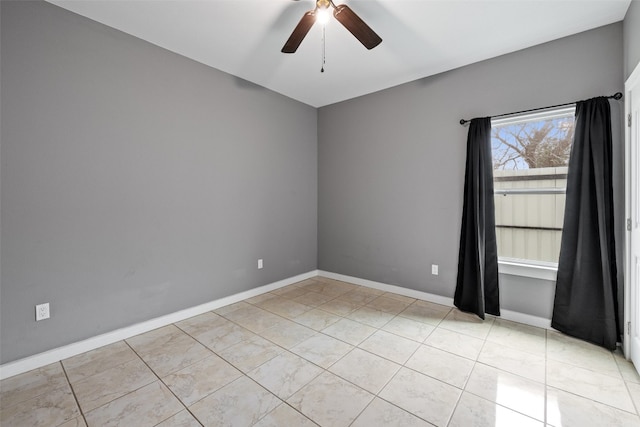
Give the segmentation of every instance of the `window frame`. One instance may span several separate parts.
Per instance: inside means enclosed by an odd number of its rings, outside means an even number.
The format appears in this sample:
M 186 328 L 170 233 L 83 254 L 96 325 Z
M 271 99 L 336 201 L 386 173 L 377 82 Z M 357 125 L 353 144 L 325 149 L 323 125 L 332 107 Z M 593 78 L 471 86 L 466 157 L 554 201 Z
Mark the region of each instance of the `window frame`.
M 550 281 L 556 281 L 558 263 L 526 259 L 513 258 L 498 256 L 498 270 L 500 274 L 525 277 Z M 491 127 L 500 126 L 525 122 L 532 122 L 555 118 L 564 117 L 571 114 L 575 119 L 575 113 L 576 105 L 574 105 L 542 110 L 531 113 L 526 113 L 504 117 L 491 119 Z M 494 195 L 499 194 L 566 194 L 566 188 L 562 189 L 553 187 L 555 188 L 513 189 L 502 189 L 494 190 Z

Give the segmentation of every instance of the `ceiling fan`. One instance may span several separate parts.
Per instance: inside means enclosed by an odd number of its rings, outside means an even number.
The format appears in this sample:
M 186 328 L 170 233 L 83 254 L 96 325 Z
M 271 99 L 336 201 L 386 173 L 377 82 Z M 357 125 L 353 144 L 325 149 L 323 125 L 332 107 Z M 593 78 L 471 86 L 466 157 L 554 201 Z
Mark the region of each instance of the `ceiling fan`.
M 333 16 L 363 44 L 368 49 L 372 49 L 381 43 L 382 39 L 350 8 L 346 4 L 335 5 L 332 0 L 316 0 L 316 5 L 315 9 L 305 13 L 282 48 L 281 52 L 286 53 L 294 53 L 297 49 L 315 22 L 318 21 L 326 23 L 329 18 L 329 7 L 333 8 Z

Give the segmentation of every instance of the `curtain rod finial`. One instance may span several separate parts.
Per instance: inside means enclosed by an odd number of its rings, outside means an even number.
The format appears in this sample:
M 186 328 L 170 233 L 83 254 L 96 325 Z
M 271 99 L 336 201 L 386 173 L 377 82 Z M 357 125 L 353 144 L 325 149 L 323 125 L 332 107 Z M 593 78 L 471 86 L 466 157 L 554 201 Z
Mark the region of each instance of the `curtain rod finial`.
M 462 119 L 459 121 L 460 125 L 464 125 L 468 122 L 470 121 L 468 120 Z
M 620 92 L 618 92 L 613 95 L 613 99 L 618 100 L 620 100 L 623 96 L 624 95 Z

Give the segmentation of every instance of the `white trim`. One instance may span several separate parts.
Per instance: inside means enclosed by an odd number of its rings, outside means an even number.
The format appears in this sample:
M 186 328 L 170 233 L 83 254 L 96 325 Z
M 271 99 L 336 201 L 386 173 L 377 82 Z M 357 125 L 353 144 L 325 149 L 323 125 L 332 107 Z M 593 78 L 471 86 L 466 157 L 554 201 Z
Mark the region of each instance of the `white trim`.
M 531 315 L 514 311 L 501 309 L 501 314 L 500 318 L 511 321 L 545 329 L 553 329 L 551 326 L 551 319 L 548 319 L 541 317 Z
M 440 304 L 449 306 L 453 306 L 453 298 L 447 297 L 416 290 L 405 288 L 399 286 L 387 284 L 345 275 L 319 270 L 318 275 L 324 277 L 347 282 L 371 288 L 406 296 Z
M 557 276 L 557 265 L 551 264 L 552 263 L 544 264 L 542 263 L 538 264 L 519 262 L 512 260 L 498 260 L 498 269 L 500 274 L 511 275 L 526 277 L 545 280 L 554 281 L 555 283 Z
M 576 104 L 575 103 L 569 106 L 545 108 L 541 110 L 532 112 L 528 112 L 517 114 L 508 114 L 506 117 L 492 118 L 491 123 L 492 127 L 498 127 L 505 126 L 516 123 L 531 122 L 564 117 L 575 117 Z
M 231 304 L 310 278 L 318 277 L 318 271 L 314 270 L 309 272 L 275 282 L 186 309 L 182 310 L 109 332 L 21 359 L 0 365 L 0 380 L 65 359 L 143 333 Z
M 382 283 L 350 276 L 319 270 L 318 275 L 324 277 L 356 284 L 363 286 L 394 293 L 448 306 L 453 307 L 453 298 L 433 294 L 425 292 Z M 501 309 L 501 315 L 499 318 L 546 329 L 551 329 L 551 320 L 541 317 L 514 311 Z
M 625 82 L 625 88 L 624 97 L 625 103 L 623 123 L 625 146 L 625 231 L 624 282 L 624 303 L 623 352 L 626 358 L 630 359 L 630 339 L 629 330 L 627 326 L 631 321 L 631 290 L 630 286 L 631 272 L 631 232 L 627 230 L 626 225 L 627 218 L 631 218 L 632 213 L 631 200 L 631 186 L 632 182 L 631 169 L 632 164 L 631 155 L 631 129 L 627 125 L 627 117 L 631 112 L 631 101 L 630 97 L 632 88 L 640 83 L 640 64 L 638 64 Z

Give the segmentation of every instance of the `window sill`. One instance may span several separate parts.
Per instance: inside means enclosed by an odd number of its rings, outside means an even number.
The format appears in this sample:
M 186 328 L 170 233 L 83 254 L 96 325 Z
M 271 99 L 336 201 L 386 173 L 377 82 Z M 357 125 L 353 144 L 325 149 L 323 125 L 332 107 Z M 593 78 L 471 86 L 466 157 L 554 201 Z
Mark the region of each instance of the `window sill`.
M 552 281 L 556 281 L 557 273 L 557 264 L 553 263 L 546 263 L 542 262 L 536 263 L 525 262 L 524 260 L 502 259 L 499 259 L 498 264 L 498 269 L 500 274 L 519 276 Z

